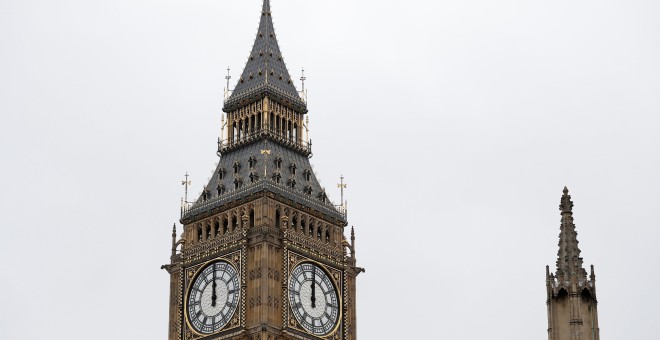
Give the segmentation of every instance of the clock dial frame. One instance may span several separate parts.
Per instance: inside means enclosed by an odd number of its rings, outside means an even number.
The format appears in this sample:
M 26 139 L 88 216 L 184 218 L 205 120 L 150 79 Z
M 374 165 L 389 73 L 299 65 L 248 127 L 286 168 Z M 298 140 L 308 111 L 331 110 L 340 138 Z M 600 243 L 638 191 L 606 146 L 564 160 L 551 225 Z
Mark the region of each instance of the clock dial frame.
M 341 303 L 340 294 L 337 288 L 338 286 L 322 265 L 311 261 L 303 261 L 294 266 L 289 277 L 288 288 L 288 295 L 290 310 L 300 326 L 307 332 L 317 336 L 327 336 L 335 332 L 339 328 L 341 317 Z
M 232 263 L 224 259 L 218 259 L 206 263 L 197 270 L 189 284 L 185 297 L 184 315 L 189 328 L 198 335 L 208 335 L 216 333 L 224 329 L 231 321 L 239 306 L 241 299 L 240 273 Z M 213 287 L 214 280 L 216 285 Z

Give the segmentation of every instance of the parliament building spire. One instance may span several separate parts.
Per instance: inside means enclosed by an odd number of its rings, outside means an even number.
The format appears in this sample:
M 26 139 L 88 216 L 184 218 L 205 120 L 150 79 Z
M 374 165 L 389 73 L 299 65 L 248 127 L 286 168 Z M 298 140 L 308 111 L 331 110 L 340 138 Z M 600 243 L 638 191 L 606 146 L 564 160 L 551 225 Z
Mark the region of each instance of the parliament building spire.
M 555 274 L 550 272 L 550 267 L 546 267 L 547 308 L 548 314 L 548 340 L 578 340 L 582 339 L 599 340 L 597 305 L 594 269 L 591 265 L 591 274 L 587 278 L 587 273 L 583 266 L 583 260 L 580 256 L 580 251 L 578 244 L 576 228 L 573 218 L 573 203 L 567 187 L 564 188 L 559 207 L 561 218 L 558 255 Z

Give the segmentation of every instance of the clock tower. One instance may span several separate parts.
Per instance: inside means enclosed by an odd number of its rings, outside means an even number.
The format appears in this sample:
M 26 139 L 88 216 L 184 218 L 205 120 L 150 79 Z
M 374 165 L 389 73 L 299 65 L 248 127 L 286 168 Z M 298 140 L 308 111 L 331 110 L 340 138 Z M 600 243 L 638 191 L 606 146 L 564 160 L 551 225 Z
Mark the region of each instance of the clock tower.
M 577 234 L 572 215 L 573 202 L 565 186 L 559 207 L 562 216 L 560 230 L 558 255 L 556 273 L 550 273 L 549 266 L 546 266 L 546 275 L 548 326 L 548 340 L 599 340 L 599 334 L 595 274 L 593 264 L 589 277 L 583 266 L 583 262 L 578 245 Z
M 171 262 L 164 267 L 170 275 L 169 340 L 218 339 L 282 340 L 289 339 L 315 339 L 356 340 L 356 277 L 363 269 L 356 266 L 354 230 L 348 241 L 343 235 L 348 224 L 344 205 L 333 205 L 316 178 L 309 161 L 312 154 L 311 143 L 308 137 L 308 112 L 305 96 L 295 88 L 280 51 L 273 25 L 269 0 L 264 0 L 257 34 L 244 70 L 233 91 L 225 99 L 221 138 L 218 142 L 219 162 L 212 176 L 195 202 L 183 204 L 180 221 L 184 231 L 177 239 L 176 224 L 172 232 Z

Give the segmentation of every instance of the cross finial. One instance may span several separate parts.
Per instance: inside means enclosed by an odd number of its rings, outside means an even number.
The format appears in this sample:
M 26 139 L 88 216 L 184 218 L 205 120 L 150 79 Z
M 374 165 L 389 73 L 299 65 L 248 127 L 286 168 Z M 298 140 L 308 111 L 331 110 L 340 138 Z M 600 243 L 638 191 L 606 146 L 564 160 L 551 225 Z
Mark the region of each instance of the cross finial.
M 186 186 L 185 187 L 185 190 L 184 203 L 188 203 L 187 199 L 188 187 L 190 184 L 191 186 L 191 182 L 189 179 L 189 175 L 186 171 L 185 178 L 186 179 L 182 181 L 182 185 Z
M 302 83 L 302 90 L 304 93 L 305 87 L 305 79 L 306 81 L 304 66 L 302 69 L 302 74 L 300 79 Z
M 230 72 L 230 68 L 228 66 L 227 71 L 227 76 L 225 78 L 227 82 L 227 89 L 229 92 L 229 82 L 231 78 Z
M 340 177 L 340 183 L 337 184 L 337 187 L 340 188 L 341 198 L 341 206 L 344 207 L 345 207 L 344 196 L 344 189 L 347 188 L 347 184 L 345 183 L 344 182 L 344 178 L 343 173 Z

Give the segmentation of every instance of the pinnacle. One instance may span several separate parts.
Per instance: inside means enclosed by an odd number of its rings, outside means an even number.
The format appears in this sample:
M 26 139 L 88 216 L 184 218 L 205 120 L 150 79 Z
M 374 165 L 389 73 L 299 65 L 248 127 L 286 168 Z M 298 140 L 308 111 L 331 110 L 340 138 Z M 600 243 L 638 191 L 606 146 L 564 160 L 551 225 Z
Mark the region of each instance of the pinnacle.
M 562 212 L 563 213 L 572 213 L 573 203 L 571 200 L 571 196 L 568 194 L 569 192 L 568 188 L 565 186 L 563 190 L 563 195 L 560 203 L 559 208 Z
M 586 275 L 580 255 L 580 250 L 578 246 L 577 234 L 572 215 L 573 203 L 566 187 L 564 187 L 563 193 L 559 207 L 562 215 L 559 239 L 559 247 L 557 263 L 557 275 L 570 275 L 575 273 L 582 277 Z

